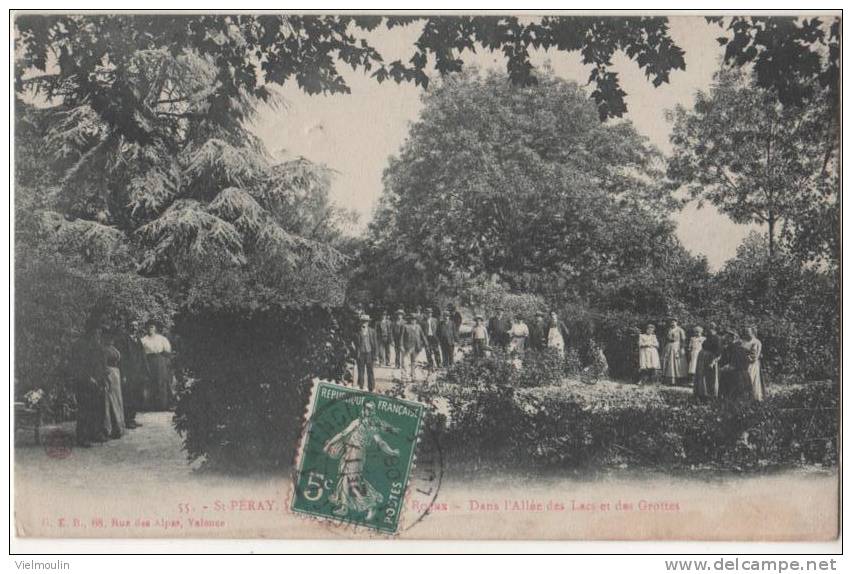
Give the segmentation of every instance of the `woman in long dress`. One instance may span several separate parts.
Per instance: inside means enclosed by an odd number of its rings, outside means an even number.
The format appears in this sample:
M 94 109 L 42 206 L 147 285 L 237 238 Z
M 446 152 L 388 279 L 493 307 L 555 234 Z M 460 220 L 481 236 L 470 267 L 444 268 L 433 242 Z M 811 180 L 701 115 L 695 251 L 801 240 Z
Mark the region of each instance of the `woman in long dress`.
M 526 347 L 526 343 L 530 335 L 529 328 L 520 315 L 516 315 L 509 333 L 510 339 L 510 344 L 509 348 L 511 353 L 515 353 L 522 356 Z
M 756 401 L 763 401 L 765 394 L 765 389 L 761 375 L 760 368 L 760 362 L 762 350 L 762 342 L 756 336 L 756 329 L 753 327 L 747 327 L 744 333 L 744 337 L 742 345 L 746 352 L 747 364 L 746 371 L 748 375 L 749 387 L 751 394 L 751 398 Z
M 158 326 L 153 320 L 146 323 L 147 333 L 141 340 L 148 367 L 150 379 L 150 387 L 148 395 L 150 399 L 149 410 L 168 410 L 171 405 L 172 387 L 172 375 L 170 364 L 172 350 L 169 340 L 158 332 Z
M 697 358 L 693 383 L 694 395 L 703 399 L 719 396 L 719 360 L 722 352 L 721 341 L 716 329 L 715 323 L 711 323 L 708 330 L 708 335 L 704 338 Z
M 666 342 L 663 357 L 663 377 L 666 382 L 671 385 L 677 384 L 685 379 L 687 375 L 687 368 L 685 352 L 686 335 L 675 319 L 670 319 L 669 327 L 664 338 Z
M 345 516 L 352 512 L 366 513 L 365 521 L 370 521 L 374 518 L 377 508 L 383 501 L 383 495 L 366 479 L 364 469 L 369 449 L 374 445 L 389 456 L 399 456 L 399 450 L 392 447 L 381 437 L 380 432 L 399 432 L 395 428 L 380 419 L 376 414 L 376 403 L 368 400 L 364 405 L 361 417 L 354 420 L 342 431 L 327 441 L 322 449 L 332 458 L 339 459 L 338 476 L 336 488 L 329 498 L 330 502 L 337 507 L 332 512 L 338 516 Z
M 696 326 L 693 330 L 694 336 L 690 338 L 688 348 L 688 377 L 693 380 L 697 369 L 698 357 L 702 348 L 705 338 L 703 334 L 703 328 L 700 326 Z
M 647 324 L 645 333 L 638 334 L 639 360 L 639 372 L 640 376 L 639 381 L 640 385 L 646 382 L 653 382 L 657 373 L 660 369 L 659 346 L 659 342 L 655 332 L 655 326 L 652 324 Z
M 103 351 L 106 368 L 106 379 L 107 383 L 104 422 L 104 433 L 115 440 L 123 435 L 125 427 L 124 407 L 121 384 L 121 375 L 119 367 L 121 358 L 120 352 L 115 348 L 113 334 L 105 334 Z

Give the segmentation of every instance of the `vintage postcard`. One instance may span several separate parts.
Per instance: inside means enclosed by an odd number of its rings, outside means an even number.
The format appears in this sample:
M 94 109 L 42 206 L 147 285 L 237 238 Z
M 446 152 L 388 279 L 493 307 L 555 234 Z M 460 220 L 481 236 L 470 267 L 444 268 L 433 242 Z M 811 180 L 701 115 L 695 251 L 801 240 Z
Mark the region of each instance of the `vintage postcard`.
M 14 422 L 13 503 L 15 535 L 21 539 L 86 538 L 472 540 L 834 541 L 839 535 L 840 362 L 841 14 L 546 13 L 22 12 L 12 13 L 14 223 Z

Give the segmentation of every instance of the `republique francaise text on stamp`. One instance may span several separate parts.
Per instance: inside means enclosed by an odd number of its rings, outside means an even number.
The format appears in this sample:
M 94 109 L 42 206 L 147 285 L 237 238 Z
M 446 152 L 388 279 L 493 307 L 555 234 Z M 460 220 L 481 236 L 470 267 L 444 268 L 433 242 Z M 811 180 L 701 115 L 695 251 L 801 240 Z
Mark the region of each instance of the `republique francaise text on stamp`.
M 391 534 L 398 530 L 410 473 L 414 463 L 415 452 L 425 407 L 417 403 L 319 381 L 315 386 L 298 455 L 291 507 L 292 512 L 364 527 Z

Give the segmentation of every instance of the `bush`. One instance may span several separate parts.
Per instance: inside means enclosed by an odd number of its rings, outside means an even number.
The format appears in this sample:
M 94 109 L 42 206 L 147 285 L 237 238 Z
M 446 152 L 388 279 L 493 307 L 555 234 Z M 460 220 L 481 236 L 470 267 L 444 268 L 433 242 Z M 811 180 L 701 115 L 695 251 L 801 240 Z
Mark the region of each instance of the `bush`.
M 139 320 L 156 319 L 168 329 L 174 310 L 163 283 L 159 280 L 144 278 L 131 272 L 96 272 L 91 268 L 77 265 L 59 256 L 20 252 L 16 260 L 15 285 L 15 396 L 18 401 L 31 389 L 42 388 L 46 394 L 40 406 L 48 420 L 69 420 L 74 412 L 73 390 L 67 377 L 71 348 L 83 332 L 86 320 L 93 313 L 101 315 L 111 326 L 124 327 L 131 318 Z
M 547 306 L 544 299 L 536 295 L 529 293 L 518 294 L 509 292 L 503 285 L 492 281 L 480 281 L 468 287 L 461 293 L 460 298 L 463 304 L 476 312 L 481 312 L 488 317 L 498 307 L 503 307 L 507 317 L 513 317 L 518 314 L 530 320 L 534 317 L 536 312 L 545 310 Z
M 179 315 L 174 328 L 184 342 L 179 364 L 194 376 L 179 394 L 175 415 L 175 426 L 183 438 L 185 449 L 190 460 L 203 459 L 208 466 L 242 471 L 261 468 L 282 468 L 291 465 L 313 379 L 342 380 L 347 371 L 348 335 L 354 327 L 354 318 L 350 313 L 318 306 L 301 308 L 270 307 L 257 311 L 226 309 L 199 309 Z
M 576 387 L 508 392 L 502 386 L 498 395 L 487 395 L 485 385 L 465 397 L 457 396 L 451 400 L 451 415 L 442 440 L 450 459 L 463 463 L 474 458 L 478 465 L 531 467 L 590 468 L 633 466 L 666 470 L 705 468 L 742 471 L 758 470 L 770 467 L 809 464 L 835 465 L 837 461 L 837 443 L 839 414 L 838 385 L 813 383 L 794 390 L 776 393 L 763 403 L 728 401 L 698 403 L 689 394 L 672 389 L 634 391 L 620 388 L 612 398 L 598 392 L 593 398 L 576 391 Z

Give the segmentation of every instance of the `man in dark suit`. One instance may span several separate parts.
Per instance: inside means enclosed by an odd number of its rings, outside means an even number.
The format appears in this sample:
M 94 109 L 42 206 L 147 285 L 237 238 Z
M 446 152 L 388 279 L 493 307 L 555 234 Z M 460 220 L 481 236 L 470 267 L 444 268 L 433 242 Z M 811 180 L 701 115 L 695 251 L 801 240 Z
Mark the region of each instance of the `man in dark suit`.
M 390 350 L 393 338 L 391 320 L 388 318 L 387 311 L 382 311 L 381 318 L 377 324 L 377 335 L 379 342 L 378 357 L 378 361 L 386 366 L 390 366 Z
M 438 338 L 438 319 L 434 317 L 430 307 L 426 307 L 423 317 L 420 322 L 420 326 L 426 338 L 427 345 L 425 349 L 429 368 L 440 367 L 441 363 L 441 356 Z
M 440 319 L 438 323 L 438 340 L 441 350 L 441 354 L 443 358 L 443 366 L 448 367 L 454 363 L 455 346 L 458 335 L 458 330 L 455 319 L 452 314 L 448 314 Z
M 360 388 L 364 389 L 365 370 L 367 380 L 368 390 L 372 392 L 375 388 L 374 368 L 373 367 L 379 346 L 376 331 L 370 325 L 370 316 L 365 314 L 360 316 L 360 327 L 354 341 L 354 346 L 357 368 L 357 382 Z
M 395 364 L 396 368 L 402 368 L 403 349 L 402 340 L 403 331 L 405 326 L 405 321 L 404 317 L 405 313 L 401 308 L 396 311 L 396 319 L 394 323 L 392 323 L 392 332 L 395 354 Z
M 492 346 L 498 347 L 504 351 L 509 344 L 509 332 L 512 326 L 509 318 L 504 315 L 502 305 L 496 309 L 496 315 L 491 318 L 488 323 L 488 328 L 489 338 Z
M 531 348 L 538 351 L 543 350 L 547 345 L 546 337 L 547 325 L 544 319 L 544 313 L 540 311 L 536 313 L 535 319 L 529 326 L 530 335 L 529 340 Z

